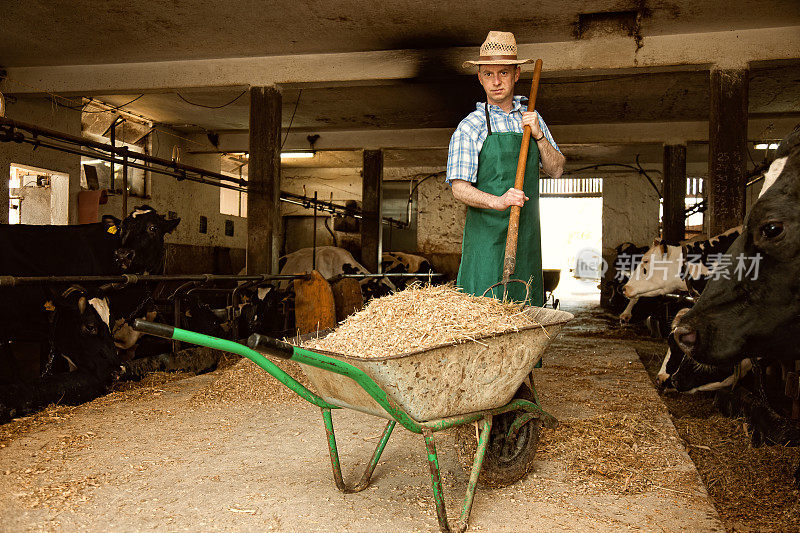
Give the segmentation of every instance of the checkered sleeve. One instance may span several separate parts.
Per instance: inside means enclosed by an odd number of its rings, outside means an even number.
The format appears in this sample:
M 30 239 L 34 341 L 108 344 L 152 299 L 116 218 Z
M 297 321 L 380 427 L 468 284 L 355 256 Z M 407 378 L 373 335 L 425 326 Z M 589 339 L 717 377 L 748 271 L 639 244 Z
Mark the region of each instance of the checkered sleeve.
M 545 137 L 548 141 L 555 149 L 561 153 L 561 151 L 556 143 L 553 138 L 543 118 L 539 114 L 538 119 L 540 128 Z
M 476 140 L 467 132 L 463 128 L 459 127 L 454 133 L 451 138 L 449 146 L 446 177 L 446 184 L 452 185 L 452 179 L 459 179 L 474 183 L 477 181 L 478 157 L 479 151 Z

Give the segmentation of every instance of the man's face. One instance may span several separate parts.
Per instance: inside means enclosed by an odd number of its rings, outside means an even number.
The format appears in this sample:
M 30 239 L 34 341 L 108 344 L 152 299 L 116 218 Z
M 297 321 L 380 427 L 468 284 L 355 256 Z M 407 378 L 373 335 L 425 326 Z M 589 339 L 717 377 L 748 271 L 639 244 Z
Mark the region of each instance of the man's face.
M 493 105 L 500 105 L 512 99 L 514 87 L 520 76 L 520 68 L 515 65 L 479 65 L 478 78 L 486 93 L 488 102 Z

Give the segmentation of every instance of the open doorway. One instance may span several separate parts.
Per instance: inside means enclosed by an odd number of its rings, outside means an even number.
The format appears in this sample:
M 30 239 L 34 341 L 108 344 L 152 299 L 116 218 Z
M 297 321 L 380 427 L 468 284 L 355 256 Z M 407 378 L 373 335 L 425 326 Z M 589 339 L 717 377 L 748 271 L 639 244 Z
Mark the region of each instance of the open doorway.
M 69 175 L 49 170 L 12 163 L 10 167 L 9 188 L 9 224 L 58 225 L 68 225 L 69 187 Z
M 546 178 L 540 180 L 540 212 L 542 239 L 543 269 L 560 270 L 558 285 L 554 292 L 554 297 L 563 303 L 599 304 L 600 298 L 599 282 L 602 275 L 602 178 L 562 178 L 557 180 Z

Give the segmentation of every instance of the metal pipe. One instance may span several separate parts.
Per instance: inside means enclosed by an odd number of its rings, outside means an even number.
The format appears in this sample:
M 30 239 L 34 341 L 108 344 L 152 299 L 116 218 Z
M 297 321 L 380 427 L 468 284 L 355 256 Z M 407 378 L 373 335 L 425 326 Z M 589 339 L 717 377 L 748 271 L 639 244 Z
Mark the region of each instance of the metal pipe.
M 16 129 L 21 129 L 37 136 L 42 136 L 70 143 L 110 152 L 117 155 L 123 155 L 123 149 L 112 147 L 107 144 L 76 136 L 5 118 L 0 117 L 0 124 Z M 196 167 L 136 152 L 131 152 L 131 157 L 139 160 L 175 169 L 198 174 L 246 185 L 246 181 Z
M 35 285 L 87 283 L 106 284 L 119 284 L 130 285 L 145 282 L 166 282 L 191 281 L 198 282 L 233 281 L 250 281 L 263 282 L 275 280 L 291 280 L 303 278 L 307 274 L 249 275 L 225 275 L 200 274 L 196 275 L 139 275 L 75 276 L 16 276 L 0 275 L 0 288 Z M 441 277 L 441 273 L 386 273 L 382 274 L 340 274 L 335 277 L 361 279 L 379 278 L 432 277 Z
M 312 270 L 316 270 L 316 241 L 317 219 L 317 198 L 318 194 L 316 190 L 314 193 L 313 216 L 313 225 L 312 248 Z
M 119 160 L 114 155 L 124 156 L 127 152 L 129 158 L 150 164 L 146 165 L 129 161 L 127 166 L 172 177 L 197 182 L 246 193 L 248 192 L 247 180 L 234 177 L 138 152 L 128 151 L 127 147 L 119 147 L 9 119 L 0 116 L 0 126 L 4 126 L 8 133 L 0 141 L 12 141 L 21 142 L 83 156 L 89 158 L 95 158 L 110 162 L 112 166 L 112 181 L 114 164 Z M 320 200 L 312 200 L 293 193 L 280 192 L 280 200 L 285 202 L 303 206 L 307 208 L 314 202 L 318 209 L 336 214 L 361 218 L 361 213 L 340 205 Z M 107 152 L 113 155 L 107 155 L 42 141 L 39 137 L 47 137 L 54 140 Z M 15 140 L 11 132 L 15 129 L 26 131 L 35 137 Z M 383 216 L 383 223 L 405 228 L 408 223 Z M 151 165 L 157 165 L 165 168 L 155 168 Z M 113 126 L 110 132 L 114 133 Z M 300 202 L 290 200 L 302 200 Z
M 116 124 L 119 117 L 115 116 L 109 128 L 110 134 L 110 140 L 112 151 L 112 154 L 115 149 Z M 117 159 L 112 156 L 110 164 L 110 187 L 112 190 L 116 190 L 115 175 L 115 159 Z M 127 211 L 123 211 L 122 216 L 123 220 L 127 215 Z
M 128 149 L 129 148 L 125 147 L 125 152 L 123 156 L 122 177 L 123 182 L 122 197 L 122 219 L 127 218 L 128 210 Z

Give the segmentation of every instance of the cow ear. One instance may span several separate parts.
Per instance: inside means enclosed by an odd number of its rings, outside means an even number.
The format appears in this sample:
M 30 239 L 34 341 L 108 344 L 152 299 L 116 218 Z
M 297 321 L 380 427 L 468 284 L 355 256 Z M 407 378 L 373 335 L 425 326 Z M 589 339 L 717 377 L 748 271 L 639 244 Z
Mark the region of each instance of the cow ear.
M 162 225 L 164 233 L 171 233 L 177 226 L 181 220 L 180 218 L 174 218 L 176 219 L 166 220 Z
M 107 228 L 120 225 L 121 221 L 120 219 L 112 215 L 102 215 L 102 222 L 105 226 Z
M 84 296 L 80 296 L 77 303 L 79 314 L 82 315 L 85 313 L 87 306 L 87 298 Z

